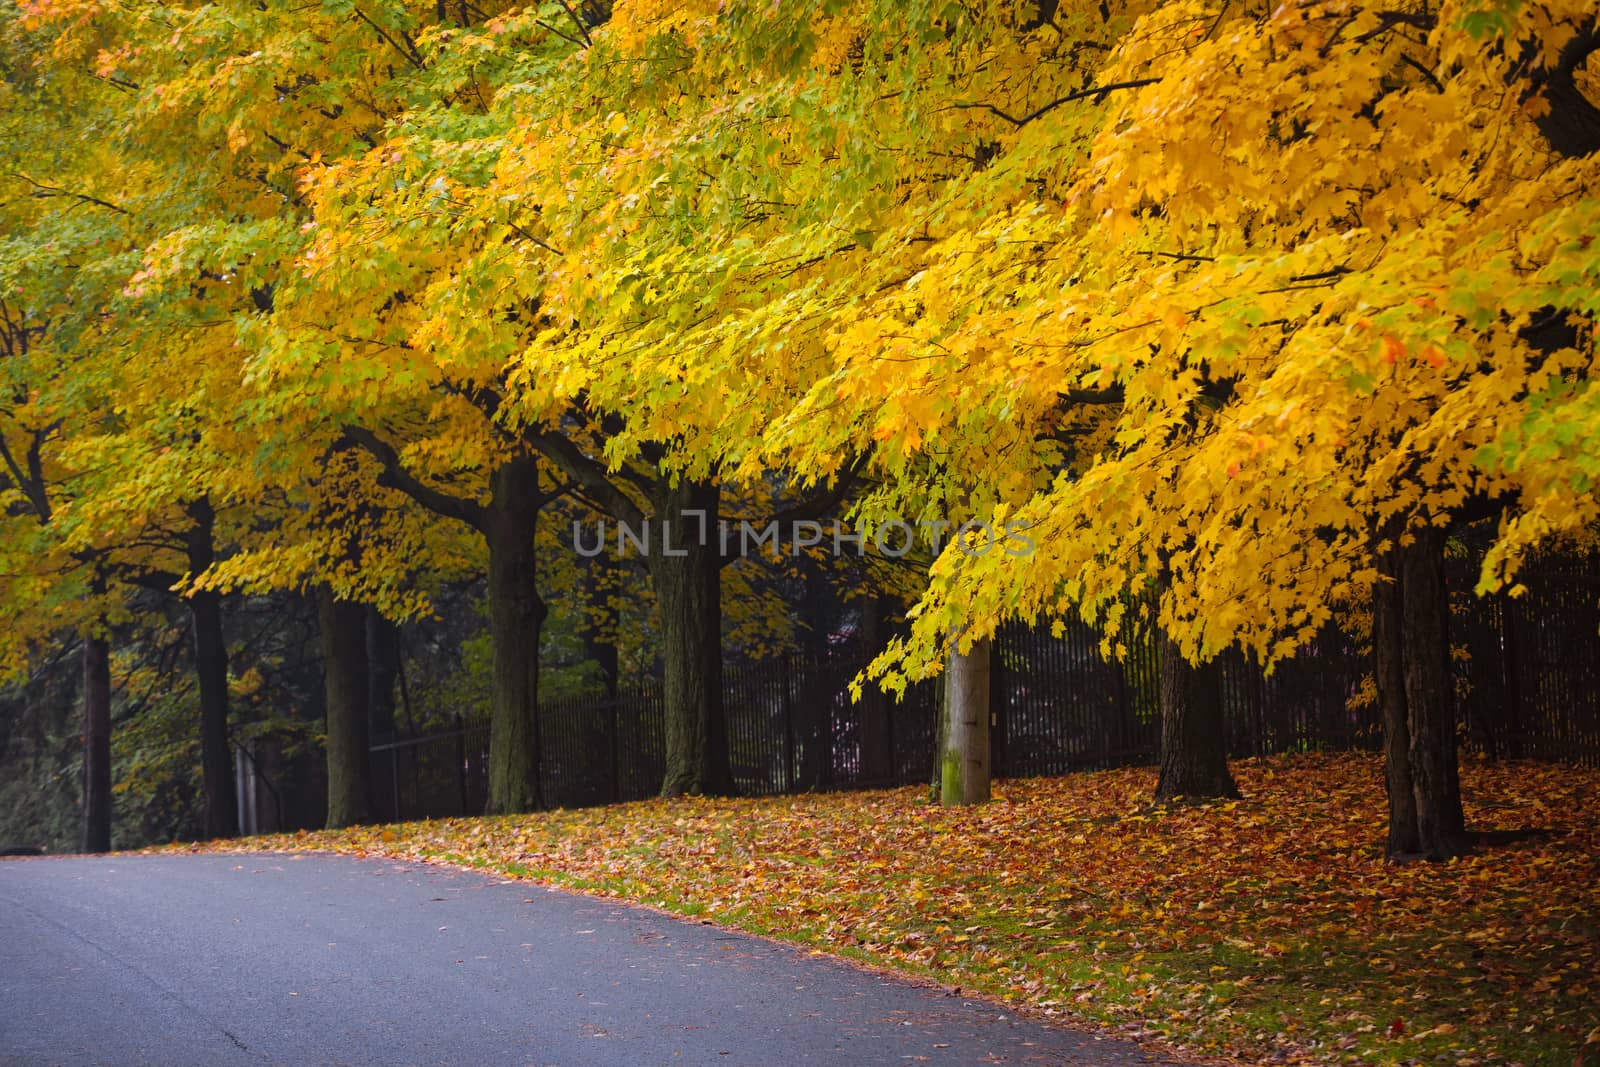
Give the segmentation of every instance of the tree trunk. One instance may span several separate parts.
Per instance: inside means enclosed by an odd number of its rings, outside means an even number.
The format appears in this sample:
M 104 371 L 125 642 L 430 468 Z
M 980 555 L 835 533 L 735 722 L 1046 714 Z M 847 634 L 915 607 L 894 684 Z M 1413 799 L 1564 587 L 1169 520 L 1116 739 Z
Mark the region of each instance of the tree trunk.
M 1161 723 L 1160 768 L 1155 800 L 1159 804 L 1179 798 L 1236 798 L 1240 794 L 1228 768 L 1218 667 L 1213 663 L 1197 667 L 1189 663 L 1173 641 L 1164 632 L 1159 639 Z
M 1385 852 L 1390 859 L 1420 852 L 1416 807 L 1409 762 L 1410 738 L 1402 647 L 1401 592 L 1398 577 L 1391 573 L 1374 585 L 1372 596 L 1372 637 L 1374 652 L 1374 675 L 1383 724 L 1386 793 L 1388 798 L 1389 820 Z M 1396 554 L 1391 552 L 1388 571 L 1395 572 Z
M 1418 531 L 1412 544 L 1399 549 L 1401 643 L 1409 732 L 1409 764 L 1420 852 L 1429 859 L 1447 859 L 1465 852 L 1467 847 L 1458 775 L 1453 683 L 1450 667 L 1448 633 L 1449 603 L 1443 575 L 1444 532 L 1435 528 Z
M 727 750 L 727 733 L 722 702 L 721 645 L 720 546 L 716 535 L 720 492 L 718 485 L 685 481 L 667 490 L 658 513 L 662 523 L 652 534 L 649 567 L 663 636 L 666 766 L 661 795 L 725 795 L 733 789 Z
M 196 674 L 199 694 L 204 834 L 212 839 L 237 836 L 239 830 L 236 785 L 228 733 L 229 704 L 227 647 L 223 626 L 221 595 L 205 589 L 191 594 L 188 599 L 194 633 Z M 191 577 L 201 574 L 214 563 L 214 512 L 208 500 L 202 498 L 190 504 L 187 510 L 193 523 L 186 536 L 188 566 Z
M 991 791 L 990 743 L 990 664 L 991 642 L 985 639 L 976 642 L 964 653 L 952 647 L 946 662 L 943 706 L 945 721 L 940 749 L 940 803 L 944 806 L 966 806 L 988 802 Z
M 539 651 L 542 625 L 548 609 L 537 591 L 536 521 L 543 502 L 539 490 L 537 461 L 529 456 L 511 460 L 493 474 L 491 502 L 484 517 L 489 556 L 489 601 L 494 674 L 490 731 L 488 814 L 507 814 L 538 810 L 542 806 L 538 712 Z
M 82 656 L 83 676 L 83 851 L 90 853 L 108 852 L 111 848 L 112 799 L 110 761 L 110 708 L 111 698 L 109 641 L 102 636 L 89 636 L 84 639 Z
M 327 728 L 326 752 L 328 785 L 327 825 L 330 830 L 370 822 L 368 729 L 367 668 L 364 607 L 360 603 L 337 599 L 329 588 L 318 589 L 318 612 L 324 663 L 324 682 Z

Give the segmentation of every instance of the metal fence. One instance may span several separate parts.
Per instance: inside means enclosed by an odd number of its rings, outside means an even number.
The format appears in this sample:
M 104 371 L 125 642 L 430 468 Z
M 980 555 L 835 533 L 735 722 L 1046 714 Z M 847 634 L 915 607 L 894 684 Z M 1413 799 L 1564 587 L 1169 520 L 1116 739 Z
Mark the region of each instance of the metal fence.
M 1528 590 L 1519 598 L 1471 596 L 1474 567 L 1451 566 L 1452 632 L 1462 742 L 1491 756 L 1528 757 L 1600 766 L 1600 566 L 1588 558 L 1547 563 L 1522 577 Z M 842 650 L 819 656 L 791 655 L 723 672 L 729 756 L 735 786 L 742 795 L 759 795 L 912 783 L 928 780 L 933 763 L 937 682 L 913 686 L 901 701 L 871 692 L 852 702 L 849 684 L 866 662 L 866 650 Z M 1066 621 L 1058 630 L 1009 623 L 996 634 L 991 663 L 994 767 L 999 776 L 1046 775 L 1155 760 L 1159 738 L 1158 678 L 1154 642 L 1134 643 L 1121 660 L 1101 655 L 1099 634 L 1080 622 Z M 1378 746 L 1379 709 L 1358 699 L 1371 673 L 1367 639 L 1330 627 L 1269 675 L 1240 652 L 1224 656 L 1219 666 L 1228 749 L 1235 758 L 1304 750 Z M 542 796 L 551 807 L 575 807 L 648 797 L 658 790 L 665 764 L 660 688 L 649 682 L 616 697 L 551 702 L 540 709 Z M 487 728 L 463 727 L 446 733 L 382 743 L 372 749 L 375 804 L 382 818 L 401 819 L 480 812 L 486 792 Z

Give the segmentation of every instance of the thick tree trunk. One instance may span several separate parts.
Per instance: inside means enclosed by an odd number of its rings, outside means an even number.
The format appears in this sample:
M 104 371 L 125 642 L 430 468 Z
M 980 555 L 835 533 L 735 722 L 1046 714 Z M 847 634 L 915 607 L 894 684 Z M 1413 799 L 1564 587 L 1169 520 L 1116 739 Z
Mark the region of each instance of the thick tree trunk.
M 537 710 L 540 638 L 547 609 L 538 592 L 535 539 L 537 515 L 544 501 L 539 492 L 537 460 L 529 457 L 513 459 L 493 474 L 491 503 L 484 517 L 489 553 L 489 599 L 494 675 L 490 732 L 488 813 L 503 814 L 533 811 L 543 806 L 540 785 L 540 743 Z
M 211 839 L 237 836 L 239 830 L 235 776 L 228 734 L 229 703 L 227 646 L 223 627 L 221 596 L 213 591 L 198 591 L 188 598 L 194 634 L 196 672 L 200 705 L 200 728 L 205 835 Z M 203 498 L 190 504 L 187 510 L 193 524 L 187 534 L 187 563 L 191 576 L 198 576 L 215 562 L 214 513 L 208 501 Z
M 1214 663 L 1196 667 L 1187 661 L 1175 643 L 1163 633 L 1159 640 L 1161 723 L 1160 768 L 1155 797 L 1157 804 L 1179 798 L 1236 798 L 1240 794 L 1228 768 L 1218 669 Z
M 724 795 L 732 791 L 721 683 L 721 560 L 717 534 L 719 486 L 685 481 L 667 490 L 657 515 L 662 521 L 652 533 L 649 565 L 663 635 L 666 766 L 661 793 L 667 797 L 689 794 Z
M 952 648 L 947 657 L 945 672 L 943 709 L 945 718 L 939 757 L 940 803 L 944 806 L 966 806 L 988 802 L 991 790 L 990 742 L 990 664 L 991 642 L 987 639 L 975 642 L 965 653 Z
M 1467 847 L 1458 776 L 1455 714 L 1448 637 L 1449 606 L 1443 571 L 1444 532 L 1431 527 L 1418 532 L 1412 544 L 1399 550 L 1401 640 L 1409 731 L 1409 763 L 1420 852 L 1430 859 L 1446 859 L 1464 853 Z
M 1402 645 L 1401 593 L 1398 580 L 1393 575 L 1395 556 L 1391 553 L 1388 580 L 1381 580 L 1374 586 L 1372 598 L 1372 636 L 1374 651 L 1374 674 L 1384 731 L 1385 782 L 1389 808 L 1389 821 L 1385 852 L 1389 858 L 1419 853 L 1421 847 L 1417 829 L 1416 807 L 1409 762 L 1410 733 Z
M 1461 804 L 1457 762 L 1455 710 L 1448 637 L 1449 603 L 1443 575 L 1444 532 L 1431 528 L 1417 531 L 1411 544 L 1393 548 L 1385 568 L 1388 573 L 1373 591 L 1373 631 L 1375 679 L 1384 718 L 1386 784 L 1389 802 L 1388 859 L 1446 859 L 1465 853 L 1468 847 Z
M 90 853 L 108 852 L 111 848 L 112 797 L 110 763 L 111 697 L 109 641 L 102 636 L 89 636 L 84 639 L 82 655 L 83 677 L 82 709 L 83 717 L 83 851 Z
M 324 587 L 318 590 L 318 612 L 324 663 L 324 687 L 327 719 L 326 746 L 328 787 L 327 826 L 334 829 L 370 822 L 368 729 L 367 668 L 364 607 L 360 603 L 336 599 L 332 591 Z

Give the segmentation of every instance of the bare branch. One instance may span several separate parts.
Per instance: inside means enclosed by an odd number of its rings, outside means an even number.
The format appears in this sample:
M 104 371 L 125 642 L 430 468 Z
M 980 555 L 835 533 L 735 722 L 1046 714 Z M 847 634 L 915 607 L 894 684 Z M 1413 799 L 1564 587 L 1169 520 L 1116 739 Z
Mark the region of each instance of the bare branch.
M 956 103 L 948 106 L 958 109 L 969 109 L 986 110 L 1019 128 L 1039 118 L 1062 105 L 1087 98 L 1101 98 L 1114 91 L 1132 89 L 1154 84 L 1162 80 L 1157 76 L 1092 87 L 1062 96 L 1043 105 L 1034 111 L 1021 117 L 1015 117 L 990 103 Z

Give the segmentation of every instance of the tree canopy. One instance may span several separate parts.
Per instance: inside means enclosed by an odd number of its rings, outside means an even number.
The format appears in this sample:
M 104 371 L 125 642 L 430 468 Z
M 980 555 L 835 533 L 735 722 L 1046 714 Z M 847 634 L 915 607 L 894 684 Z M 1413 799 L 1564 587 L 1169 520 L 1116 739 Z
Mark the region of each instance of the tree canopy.
M 160 576 L 179 593 L 318 586 L 400 617 L 422 613 L 437 575 L 487 566 L 496 640 L 501 808 L 537 802 L 515 782 L 535 750 L 520 726 L 536 698 L 541 596 L 533 546 L 538 513 L 561 495 L 626 522 L 716 519 L 727 500 L 787 517 L 848 504 L 867 531 L 901 519 L 987 524 L 929 547 L 913 626 L 876 665 L 891 689 L 925 676 L 1006 620 L 1083 616 L 1111 635 L 1151 627 L 1195 663 L 1240 646 L 1270 664 L 1401 578 L 1402 554 L 1461 521 L 1497 520 L 1479 590 L 1512 589 L 1529 553 L 1594 530 L 1600 405 L 1592 380 L 1600 273 L 1596 13 L 1584 0 L 1224 4 L 1209 0 L 907 0 L 787 5 L 629 0 L 524 5 L 26 0 L 4 17 L 6 253 L 0 266 L 0 512 L 8 668 L 62 625 L 97 626 L 116 613 L 116 583 Z M 720 555 L 675 563 L 650 560 L 667 652 L 673 789 L 719 789 L 719 712 L 706 644 L 720 641 Z M 212 547 L 185 553 L 200 525 Z

